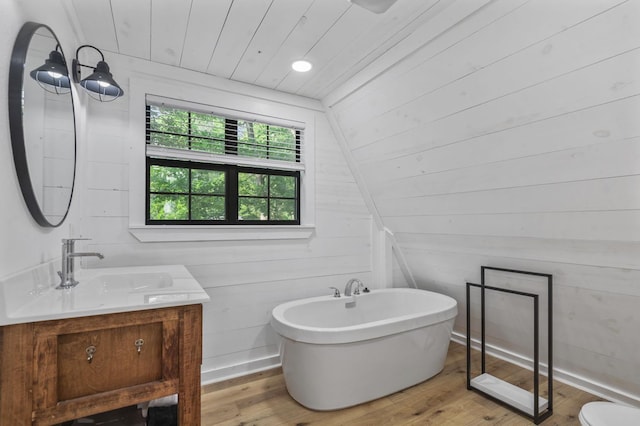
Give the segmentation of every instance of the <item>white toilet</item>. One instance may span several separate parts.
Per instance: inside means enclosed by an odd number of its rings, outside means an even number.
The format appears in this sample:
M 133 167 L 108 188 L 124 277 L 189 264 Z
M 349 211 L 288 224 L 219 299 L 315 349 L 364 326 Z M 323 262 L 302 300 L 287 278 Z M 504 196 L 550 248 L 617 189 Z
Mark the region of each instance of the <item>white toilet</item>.
M 591 402 L 584 405 L 581 410 L 579 416 L 579 420 L 582 426 L 636 426 L 640 425 L 640 409 L 626 406 L 609 402 Z

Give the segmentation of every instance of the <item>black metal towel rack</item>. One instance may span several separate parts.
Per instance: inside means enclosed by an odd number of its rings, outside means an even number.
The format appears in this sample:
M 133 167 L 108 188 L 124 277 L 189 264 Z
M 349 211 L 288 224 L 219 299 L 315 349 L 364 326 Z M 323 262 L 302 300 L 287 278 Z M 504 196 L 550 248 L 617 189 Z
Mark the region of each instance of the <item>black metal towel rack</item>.
M 553 414 L 553 368 L 552 345 L 552 275 L 541 273 L 485 266 L 481 266 L 481 284 L 466 282 L 467 374 L 467 389 L 477 392 L 529 418 L 537 425 Z M 533 302 L 534 314 L 534 325 L 533 383 L 534 388 L 532 393 L 488 374 L 486 370 L 486 355 L 485 294 L 487 290 L 506 293 L 531 298 Z M 548 399 L 540 398 L 540 359 L 539 294 L 486 285 L 485 272 L 488 270 L 536 276 L 546 278 L 547 282 L 547 311 L 548 315 L 547 370 L 548 383 L 547 394 Z M 471 346 L 470 291 L 471 287 L 480 287 L 481 307 L 481 374 L 472 379 L 471 374 Z

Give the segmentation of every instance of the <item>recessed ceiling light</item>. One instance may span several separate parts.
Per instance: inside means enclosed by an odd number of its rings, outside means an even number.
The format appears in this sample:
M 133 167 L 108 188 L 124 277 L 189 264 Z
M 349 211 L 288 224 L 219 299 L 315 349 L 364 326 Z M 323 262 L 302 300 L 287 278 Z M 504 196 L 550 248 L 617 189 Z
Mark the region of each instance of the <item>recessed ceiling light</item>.
M 305 60 L 300 60 L 293 62 L 291 66 L 294 71 L 301 72 L 307 72 L 312 69 L 312 64 L 309 62 Z

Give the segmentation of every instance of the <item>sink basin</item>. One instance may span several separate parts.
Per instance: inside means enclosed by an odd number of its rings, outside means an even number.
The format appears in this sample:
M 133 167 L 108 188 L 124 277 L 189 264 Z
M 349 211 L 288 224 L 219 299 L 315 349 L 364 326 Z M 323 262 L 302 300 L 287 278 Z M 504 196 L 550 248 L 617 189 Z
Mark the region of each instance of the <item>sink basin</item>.
M 166 266 L 109 268 L 79 270 L 74 277 L 80 282 L 76 287 L 69 289 L 55 289 L 59 279 L 51 276 L 53 270 L 24 273 L 0 282 L 4 305 L 0 304 L 0 325 L 103 314 L 199 303 L 210 300 L 207 294 L 183 265 L 168 265 Z
M 83 287 L 93 288 L 98 287 L 104 292 L 119 291 L 144 291 L 154 289 L 166 288 L 171 287 L 173 283 L 173 279 L 169 273 L 164 272 L 160 273 L 137 273 L 100 275 L 88 281 Z

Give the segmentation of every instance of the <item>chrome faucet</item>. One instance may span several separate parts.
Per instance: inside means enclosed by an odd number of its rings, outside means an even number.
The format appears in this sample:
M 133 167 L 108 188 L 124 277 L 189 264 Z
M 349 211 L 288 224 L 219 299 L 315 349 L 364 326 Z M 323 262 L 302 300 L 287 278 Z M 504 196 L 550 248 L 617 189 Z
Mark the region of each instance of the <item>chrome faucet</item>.
M 364 288 L 364 284 L 358 279 L 357 278 L 353 278 L 348 281 L 345 287 L 344 295 L 347 296 L 355 295 L 359 295 L 361 290 L 359 289 Z M 356 285 L 355 289 L 352 289 L 354 282 Z
M 70 239 L 62 239 L 62 270 L 57 272 L 61 279 L 60 284 L 55 288 L 60 289 L 67 289 L 75 287 L 78 283 L 74 276 L 75 269 L 74 260 L 77 257 L 82 257 L 93 256 L 102 259 L 105 257 L 100 253 L 94 252 L 74 252 L 75 241 L 80 240 L 88 240 L 88 238 L 74 238 Z

